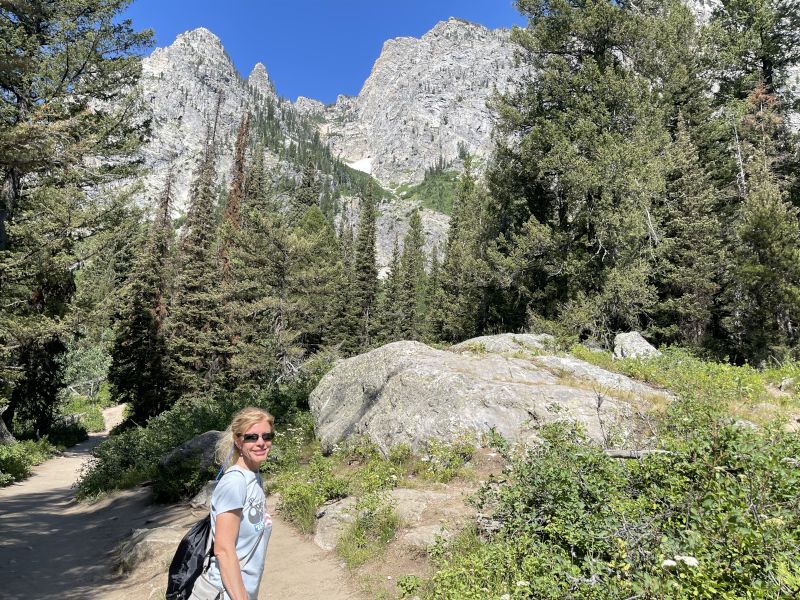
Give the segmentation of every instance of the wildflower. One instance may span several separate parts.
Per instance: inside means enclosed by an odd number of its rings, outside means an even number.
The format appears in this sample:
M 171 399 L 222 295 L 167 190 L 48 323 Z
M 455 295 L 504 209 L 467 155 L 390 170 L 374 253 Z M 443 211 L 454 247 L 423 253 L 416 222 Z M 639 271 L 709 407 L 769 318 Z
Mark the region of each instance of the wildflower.
M 676 555 L 675 560 L 679 562 L 683 562 L 686 566 L 691 567 L 695 567 L 699 566 L 699 562 L 696 558 L 692 556 L 688 556 Z

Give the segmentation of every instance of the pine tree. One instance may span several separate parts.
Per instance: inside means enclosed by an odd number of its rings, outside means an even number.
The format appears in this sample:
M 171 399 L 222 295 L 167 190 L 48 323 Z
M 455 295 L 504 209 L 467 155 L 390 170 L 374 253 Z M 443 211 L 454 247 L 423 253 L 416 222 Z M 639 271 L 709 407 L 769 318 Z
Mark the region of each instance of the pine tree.
M 107 187 L 90 199 L 85 191 L 131 177 L 135 171 L 135 156 L 145 124 L 135 118 L 138 102 L 135 91 L 141 68 L 137 53 L 149 46 L 151 34 L 134 32 L 129 21 L 117 20 L 128 2 L 123 0 L 50 1 L 4 3 L 0 16 L 0 51 L 2 102 L 0 111 L 0 302 L 4 308 L 0 313 L 0 405 L 10 401 L 2 418 L 10 427 L 16 413 L 31 419 L 38 433 L 46 433 L 56 412 L 63 371 L 62 356 L 75 323 L 71 321 L 71 302 L 75 287 L 76 256 L 85 237 L 109 227 L 127 204 L 127 197 Z
M 442 316 L 441 311 L 444 305 L 442 298 L 443 291 L 441 283 L 440 262 L 438 245 L 434 245 L 431 254 L 431 265 L 425 292 L 425 306 L 426 304 L 424 331 L 424 338 L 426 342 L 435 342 L 442 339 Z
M 372 187 L 371 186 L 361 203 L 357 232 L 355 241 L 353 263 L 353 306 L 349 310 L 354 310 L 358 320 L 357 341 L 358 348 L 362 351 L 370 348 L 373 341 L 372 337 L 375 326 L 375 314 L 378 286 L 376 256 L 376 227 L 377 211 Z
M 668 149 L 668 166 L 666 174 L 666 194 L 658 215 L 654 215 L 657 221 L 663 224 L 656 248 L 657 262 L 656 281 L 660 299 L 654 311 L 654 325 L 651 330 L 664 343 L 676 343 L 697 347 L 707 346 L 710 340 L 714 302 L 719 291 L 722 260 L 721 224 L 716 214 L 720 199 L 707 173 L 703 170 L 697 150 L 690 138 L 685 123 L 680 119 L 674 141 Z
M 172 365 L 174 392 L 192 395 L 213 392 L 230 353 L 230 346 L 225 338 L 225 320 L 222 307 L 219 287 L 221 276 L 216 248 L 215 196 L 213 183 L 215 179 L 212 145 L 214 138 L 212 129 L 192 187 L 184 234 L 179 242 L 178 267 L 169 319 L 169 350 Z
M 758 82 L 763 82 L 768 93 L 772 94 L 784 87 L 791 67 L 800 63 L 800 4 L 793 0 L 722 0 L 714 12 L 710 26 L 712 44 L 717 60 L 716 71 L 719 75 L 720 84 L 717 96 L 724 103 L 731 99 L 745 99 Z
M 378 320 L 376 339 L 378 343 L 384 344 L 403 339 L 400 327 L 402 320 L 401 305 L 402 283 L 401 263 L 398 239 L 395 237 L 392 254 L 387 275 L 384 282 L 378 310 Z
M 528 28 L 515 30 L 514 37 L 536 76 L 498 102 L 500 117 L 496 161 L 488 175 L 493 199 L 498 265 L 504 267 L 490 289 L 490 327 L 511 330 L 520 328 L 533 318 L 565 318 L 574 333 L 606 339 L 614 332 L 643 326 L 655 299 L 651 271 L 654 240 L 651 205 L 663 188 L 661 153 L 667 137 L 657 92 L 632 62 L 642 50 L 638 36 L 643 17 L 626 4 L 605 0 L 574 2 L 563 0 L 522 0 L 517 4 L 529 18 Z M 516 255 L 521 261 L 508 261 Z
M 400 273 L 399 320 L 398 327 L 401 338 L 409 340 L 418 340 L 422 338 L 424 327 L 426 278 L 425 265 L 426 258 L 424 252 L 425 238 L 419 211 L 415 210 L 412 214 L 409 223 L 409 228 L 404 239 L 404 245 L 400 263 Z
M 290 329 L 287 314 L 287 291 L 290 266 L 290 232 L 284 218 L 278 211 L 267 185 L 263 165 L 263 150 L 257 149 L 251 162 L 242 204 L 242 224 L 231 254 L 231 274 L 226 292 L 226 305 L 229 339 L 237 351 L 231 356 L 226 386 L 232 389 L 266 389 L 282 378 L 293 372 L 303 352 L 297 341 L 298 333 Z
M 749 167 L 748 194 L 742 206 L 736 223 L 734 242 L 735 254 L 727 288 L 727 317 L 722 321 L 731 337 L 735 352 L 734 359 L 758 364 L 771 359 L 781 360 L 792 354 L 797 357 L 800 317 L 800 211 L 786 202 L 770 170 L 766 156 L 757 156 Z
M 485 198 L 471 170 L 471 158 L 465 159 L 465 170 L 458 185 L 443 264 L 439 275 L 440 289 L 430 310 L 436 315 L 431 318 L 444 341 L 457 342 L 477 335 L 485 323 L 484 307 L 486 262 L 483 254 L 488 243 L 483 220 L 485 213 Z
M 167 265 L 173 233 L 171 220 L 172 180 L 171 175 L 167 181 L 160 200 L 157 214 L 151 225 L 146 247 L 139 256 L 123 296 L 121 314 L 117 324 L 115 340 L 111 352 L 112 361 L 108 373 L 112 396 L 118 403 L 127 402 L 131 409 L 131 420 L 140 424 L 168 408 L 174 400 L 174 395 L 170 392 L 166 340 L 164 334 L 164 321 L 166 317 L 167 293 Z
M 355 243 L 352 228 L 346 214 L 341 219 L 338 235 L 339 247 L 339 254 L 341 258 L 341 267 L 339 271 L 339 278 L 336 286 L 338 290 L 333 302 L 332 333 L 332 341 L 339 349 L 341 353 L 347 356 L 353 354 L 358 350 L 359 328 L 359 315 L 356 304 L 355 295 L 354 250 Z
M 236 243 L 236 234 L 241 228 L 241 207 L 242 197 L 245 191 L 245 156 L 248 145 L 250 124 L 250 115 L 247 111 L 241 121 L 236 140 L 234 158 L 232 178 L 221 226 L 219 254 L 223 281 L 227 280 L 229 273 L 229 256 L 231 244 Z
M 303 211 L 308 207 L 318 205 L 320 199 L 321 189 L 321 185 L 317 178 L 317 173 L 314 165 L 309 159 L 305 164 L 302 175 L 301 182 L 295 193 L 295 199 Z

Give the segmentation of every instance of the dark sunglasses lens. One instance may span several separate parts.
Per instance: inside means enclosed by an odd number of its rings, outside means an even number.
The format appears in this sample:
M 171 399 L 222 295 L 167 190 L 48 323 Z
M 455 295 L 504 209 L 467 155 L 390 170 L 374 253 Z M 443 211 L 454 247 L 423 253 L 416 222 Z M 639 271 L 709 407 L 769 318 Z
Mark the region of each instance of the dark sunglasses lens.
M 242 437 L 243 441 L 253 443 L 251 442 L 256 442 L 259 438 L 259 434 L 253 433 L 251 434 L 243 434 Z M 267 433 L 263 433 L 260 437 L 265 441 L 271 441 L 275 435 L 272 431 Z

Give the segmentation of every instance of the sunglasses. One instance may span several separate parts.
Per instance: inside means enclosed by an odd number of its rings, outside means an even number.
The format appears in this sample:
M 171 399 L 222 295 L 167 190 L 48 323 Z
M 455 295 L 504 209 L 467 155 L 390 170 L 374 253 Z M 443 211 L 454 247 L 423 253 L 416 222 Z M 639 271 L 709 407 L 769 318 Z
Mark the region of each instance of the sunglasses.
M 263 441 L 272 441 L 274 437 L 274 432 L 267 432 L 259 435 L 258 433 L 240 434 L 243 441 L 248 443 L 257 442 L 260 436 Z

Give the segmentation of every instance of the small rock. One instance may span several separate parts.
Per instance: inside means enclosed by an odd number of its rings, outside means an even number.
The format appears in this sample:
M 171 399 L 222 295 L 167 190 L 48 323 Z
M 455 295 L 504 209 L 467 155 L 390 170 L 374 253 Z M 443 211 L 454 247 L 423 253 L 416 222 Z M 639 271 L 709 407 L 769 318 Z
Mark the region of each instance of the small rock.
M 649 358 L 662 354 L 653 346 L 638 332 L 634 331 L 635 332 L 621 333 L 614 338 L 614 357 L 618 359 L 627 358 Z

